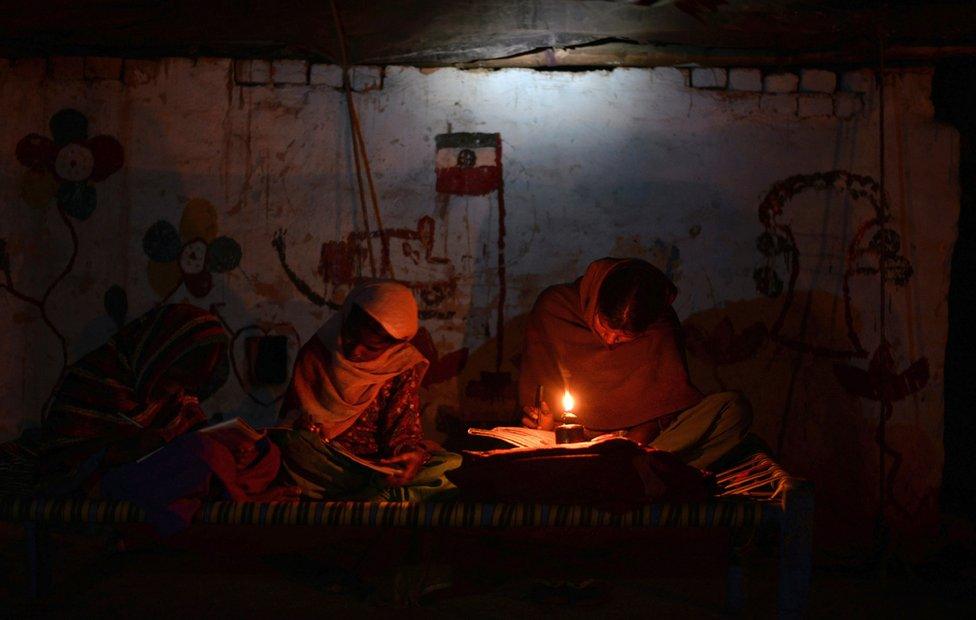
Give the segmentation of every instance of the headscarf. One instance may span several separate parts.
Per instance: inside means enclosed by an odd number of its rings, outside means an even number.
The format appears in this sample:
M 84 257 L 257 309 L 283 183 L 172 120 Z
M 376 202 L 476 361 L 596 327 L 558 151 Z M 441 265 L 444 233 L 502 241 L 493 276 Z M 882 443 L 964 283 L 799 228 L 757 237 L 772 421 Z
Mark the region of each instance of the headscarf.
M 583 425 L 594 430 L 618 430 L 632 427 L 697 404 L 703 396 L 690 382 L 681 341 L 681 326 L 671 305 L 677 292 L 676 286 L 662 273 L 644 260 L 604 258 L 590 264 L 583 276 L 574 282 L 549 287 L 540 295 L 531 312 L 526 330 L 519 382 L 519 400 L 522 405 L 532 405 L 537 385 L 543 385 L 546 402 L 555 413 L 562 411 L 561 398 L 567 388 L 578 403 L 574 410 Z M 657 279 L 667 296 L 668 307 L 644 334 L 632 341 L 609 348 L 595 331 L 594 325 L 598 311 L 598 297 L 602 284 L 611 272 L 625 266 L 645 269 L 649 277 Z
M 282 415 L 287 416 L 296 410 L 305 413 L 321 426 L 330 439 L 340 435 L 351 427 L 359 417 L 375 400 L 382 386 L 393 377 L 419 366 L 422 377 L 429 362 L 408 340 L 415 335 L 419 326 L 417 305 L 412 293 L 407 287 L 393 281 L 375 281 L 356 286 L 348 295 L 343 305 L 302 348 L 298 355 L 292 380 L 282 408 Z M 342 325 L 356 304 L 399 341 L 373 360 L 355 363 L 344 356 L 342 344 Z

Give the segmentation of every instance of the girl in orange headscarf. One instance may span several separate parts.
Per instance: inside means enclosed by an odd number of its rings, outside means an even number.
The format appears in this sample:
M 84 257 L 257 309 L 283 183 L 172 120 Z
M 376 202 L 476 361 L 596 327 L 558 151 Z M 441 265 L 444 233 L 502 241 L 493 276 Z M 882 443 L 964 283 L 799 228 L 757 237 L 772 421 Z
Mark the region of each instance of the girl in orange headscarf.
M 283 402 L 281 415 L 296 431 L 273 434 L 283 449 L 284 467 L 293 483 L 302 487 L 306 496 L 314 498 L 352 498 L 418 499 L 452 488 L 441 473 L 460 464 L 459 456 L 440 451 L 424 439 L 420 421 L 419 387 L 429 361 L 409 342 L 419 328 L 417 305 L 409 288 L 389 280 L 360 284 L 349 293 L 342 308 L 303 346 L 298 355 L 291 384 Z M 400 469 L 383 481 L 344 460 L 335 448 Z

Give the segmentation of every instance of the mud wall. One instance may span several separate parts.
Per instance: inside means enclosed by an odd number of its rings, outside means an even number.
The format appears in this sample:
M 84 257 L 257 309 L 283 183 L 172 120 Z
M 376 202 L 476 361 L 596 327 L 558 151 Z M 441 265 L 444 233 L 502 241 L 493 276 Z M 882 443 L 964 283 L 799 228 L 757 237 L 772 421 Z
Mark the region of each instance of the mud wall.
M 681 289 L 675 306 L 687 326 L 693 378 L 704 390 L 741 389 L 754 401 L 757 431 L 795 471 L 814 479 L 832 531 L 859 536 L 867 531 L 877 496 L 877 416 L 888 412 L 889 516 L 904 529 L 930 522 L 942 464 L 943 368 L 949 264 L 958 213 L 958 133 L 933 121 L 929 69 L 896 70 L 886 74 L 887 201 L 881 197 L 878 150 L 879 95 L 871 72 L 643 69 L 579 72 L 422 70 L 404 67 L 356 67 L 352 81 L 384 225 L 381 231 L 367 201 L 370 232 L 364 230 L 347 110 L 337 67 L 294 62 L 169 59 L 54 58 L 0 61 L 0 232 L 16 294 L 0 290 L 0 438 L 9 439 L 34 423 L 62 365 L 61 332 L 69 362 L 102 343 L 124 322 L 166 299 L 216 308 L 233 337 L 237 373 L 206 406 L 210 411 L 272 423 L 283 385 L 256 385 L 247 371 L 246 340 L 266 334 L 286 336 L 290 354 L 326 320 L 356 277 L 390 272 L 417 290 L 434 366 L 424 394 L 426 427 L 433 435 L 461 422 L 511 419 L 522 319 L 542 287 L 577 277 L 591 260 L 608 255 L 645 257 L 668 273 Z M 880 299 L 884 298 L 886 345 L 881 338 Z M 497 351 L 499 321 L 504 325 L 502 352 Z

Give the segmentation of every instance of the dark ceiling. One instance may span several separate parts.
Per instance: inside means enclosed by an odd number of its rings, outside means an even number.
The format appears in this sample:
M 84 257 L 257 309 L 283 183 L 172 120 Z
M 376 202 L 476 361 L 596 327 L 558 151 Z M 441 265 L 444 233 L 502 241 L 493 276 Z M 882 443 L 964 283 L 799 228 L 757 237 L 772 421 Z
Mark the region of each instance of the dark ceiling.
M 709 59 L 718 63 L 745 60 L 775 64 L 867 62 L 877 60 L 882 40 L 890 63 L 976 54 L 976 12 L 973 2 L 866 1 L 728 0 L 403 0 L 395 2 L 335 0 L 348 43 L 350 63 L 483 66 L 566 66 L 671 64 Z M 16 3 L 4 0 L 0 4 L 0 56 L 29 56 L 71 54 L 118 55 L 128 57 L 183 56 L 291 57 L 337 62 L 341 59 L 330 0 L 214 0 L 209 2 L 84 0 Z

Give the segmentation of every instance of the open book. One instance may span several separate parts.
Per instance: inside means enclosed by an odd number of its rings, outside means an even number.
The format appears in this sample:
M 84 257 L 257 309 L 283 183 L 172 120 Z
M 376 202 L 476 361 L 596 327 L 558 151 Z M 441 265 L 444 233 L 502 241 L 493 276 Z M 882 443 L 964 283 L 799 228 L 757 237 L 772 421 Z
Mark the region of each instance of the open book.
M 195 432 L 211 437 L 232 451 L 238 447 L 250 445 L 266 436 L 266 431 L 256 429 L 239 416 L 201 429 Z M 167 443 L 135 461 L 141 463 L 166 447 Z
M 516 447 L 538 448 L 556 446 L 555 432 L 516 426 L 502 426 L 489 429 L 469 428 L 467 432 L 471 435 L 488 437 L 504 441 Z
M 199 434 L 211 436 L 218 441 L 227 446 L 232 448 L 239 445 L 253 443 L 265 437 L 266 431 L 262 430 L 258 430 L 253 427 L 242 418 L 237 417 L 209 426 L 199 430 Z
M 364 458 L 353 453 L 333 442 L 327 442 L 329 446 L 344 457 L 360 465 L 376 472 L 388 475 L 399 473 L 403 470 L 400 467 L 385 465 L 373 460 Z
M 235 442 L 246 441 L 253 442 L 265 436 L 266 431 L 258 431 L 241 418 L 235 418 L 203 429 L 199 433 L 214 435 L 217 440 L 227 445 L 231 445 Z M 376 461 L 364 458 L 349 451 L 336 443 L 328 442 L 329 446 L 348 460 L 374 471 L 387 475 L 399 473 L 402 468 L 381 464 Z
M 517 426 L 502 426 L 490 429 L 468 428 L 468 434 L 493 438 L 506 442 L 516 447 L 535 448 L 553 447 L 557 445 L 554 432 Z M 600 435 L 588 441 L 598 441 L 623 436 L 621 432 L 615 432 Z

